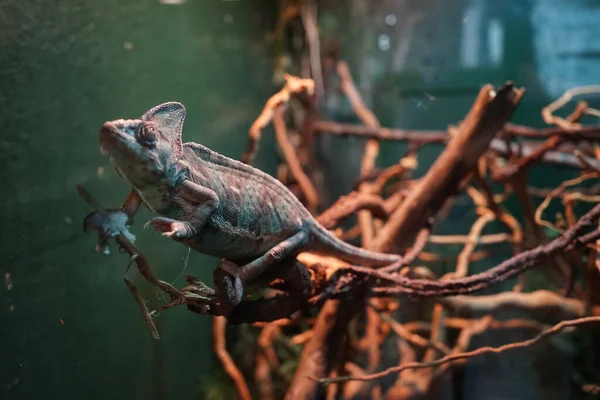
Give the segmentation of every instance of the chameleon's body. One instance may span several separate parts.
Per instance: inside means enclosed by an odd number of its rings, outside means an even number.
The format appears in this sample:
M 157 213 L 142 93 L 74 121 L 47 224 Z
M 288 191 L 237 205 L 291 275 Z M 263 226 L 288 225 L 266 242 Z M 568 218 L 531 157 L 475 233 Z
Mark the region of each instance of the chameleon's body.
M 350 245 L 336 238 L 317 222 L 292 193 L 276 179 L 257 169 L 221 155 L 203 146 L 193 143 L 182 143 L 181 136 L 185 110 L 181 104 L 172 102 L 160 105 L 148 111 L 139 119 L 106 122 L 99 135 L 104 153 L 109 156 L 120 175 L 129 182 L 133 190 L 129 200 L 134 203 L 141 202 L 162 217 L 153 218 L 149 223 L 167 235 L 202 253 L 224 258 L 242 266 L 239 270 L 231 271 L 243 281 L 253 280 L 281 259 L 305 251 L 328 254 L 353 263 L 372 266 L 382 266 L 400 260 L 400 256 L 367 251 Z M 133 215 L 140 204 L 126 206 Z M 239 302 L 243 287 L 240 292 L 234 302 Z
M 164 182 L 160 185 L 137 189 L 142 199 L 149 208 L 161 215 L 178 220 L 185 220 L 190 204 L 168 194 L 177 191 L 180 184 L 174 176 L 181 177 L 215 193 L 219 201 L 201 229 L 183 242 L 199 252 L 239 262 L 253 260 L 263 255 L 283 241 L 301 232 L 306 233 L 306 240 L 296 247 L 295 252 L 306 250 L 326 253 L 351 262 L 376 266 L 385 265 L 400 259 L 396 255 L 371 252 L 352 246 L 336 238 L 318 223 L 290 191 L 278 181 L 266 173 L 221 155 L 199 144 L 186 143 L 172 176 L 167 176 Z

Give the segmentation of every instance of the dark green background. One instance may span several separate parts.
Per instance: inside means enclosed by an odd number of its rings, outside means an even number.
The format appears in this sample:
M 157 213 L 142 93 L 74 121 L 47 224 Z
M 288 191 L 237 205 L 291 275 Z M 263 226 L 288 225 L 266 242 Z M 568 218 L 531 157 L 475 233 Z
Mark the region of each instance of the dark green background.
M 203 377 L 211 376 L 214 366 L 210 340 L 210 317 L 198 317 L 180 308 L 161 314 L 157 321 L 163 339 L 159 344 L 153 344 L 140 312 L 122 280 L 127 259 L 115 250 L 108 258 L 94 252 L 95 234 L 83 235 L 81 220 L 92 209 L 76 194 L 75 185 L 80 183 L 107 206 L 118 206 L 129 190 L 99 151 L 98 132 L 105 119 L 134 118 L 160 102 L 175 100 L 185 103 L 188 113 L 184 131 L 185 141 L 197 141 L 235 158 L 245 149 L 247 129 L 272 91 L 272 56 L 266 33 L 271 29 L 277 12 L 268 1 L 234 2 L 190 1 L 182 5 L 164 5 L 155 0 L 54 1 L 13 1 L 0 3 L 0 193 L 0 271 L 11 275 L 13 288 L 0 287 L 0 398 L 20 399 L 29 398 L 95 399 L 114 398 L 158 398 L 163 384 L 170 398 L 199 398 Z M 182 272 L 187 249 L 140 227 L 152 215 L 144 210 L 137 219 L 138 245 L 151 261 L 156 274 L 172 283 Z M 215 260 L 191 253 L 187 272 L 209 281 Z M 161 303 L 147 285 L 131 273 L 153 309 Z
M 204 398 L 214 387 L 233 389 L 213 357 L 210 339 L 211 320 L 176 308 L 160 314 L 157 322 L 163 341 L 152 341 L 140 312 L 122 280 L 127 260 L 116 252 L 105 258 L 94 252 L 95 234 L 82 234 L 81 219 L 92 209 L 76 195 L 75 184 L 82 184 L 107 206 L 118 206 L 129 190 L 99 151 L 97 134 L 104 120 L 135 117 L 160 102 L 175 100 L 185 103 L 188 111 L 183 140 L 199 142 L 233 158 L 239 158 L 247 144 L 247 130 L 269 96 L 279 87 L 272 84 L 274 52 L 273 31 L 278 14 L 275 0 L 188 0 L 182 5 L 164 5 L 155 0 L 112 0 L 80 1 L 0 0 L 0 273 L 9 274 L 13 287 L 0 286 L 0 399 Z M 551 100 L 544 94 L 534 63 L 529 0 L 489 1 L 489 10 L 503 21 L 506 33 L 503 64 L 464 71 L 456 58 L 463 1 L 423 0 L 427 17 L 416 34 L 433 43 L 434 60 L 418 46 L 412 48 L 408 71 L 373 78 L 373 108 L 383 125 L 407 128 L 443 129 L 464 117 L 482 83 L 502 84 L 507 78 L 528 89 L 513 121 L 541 127 L 540 109 Z M 553 360 L 519 354 L 480 360 L 466 366 L 465 381 L 475 395 L 483 393 L 554 393 L 559 399 L 567 388 L 571 359 L 550 345 L 539 350 Z M 375 40 L 361 46 L 365 34 L 347 5 L 361 1 L 325 1 L 319 20 L 325 34 L 342 37 L 343 54 L 358 78 L 361 62 L 385 63 L 385 55 L 376 49 Z M 160 278 L 181 285 L 187 249 L 141 227 L 152 215 L 143 210 L 136 219 L 137 243 Z M 344 178 L 356 176 L 361 143 L 343 138 L 321 140 L 323 170 L 334 195 L 348 191 L 353 183 Z M 470 204 L 459 204 L 437 233 L 465 233 L 475 216 Z M 210 282 L 215 259 L 191 253 L 186 272 Z M 545 166 L 532 171 L 537 187 L 556 185 L 560 170 Z M 275 153 L 272 141 L 267 134 L 255 165 L 271 172 Z M 406 145 L 383 145 L 379 162 L 386 164 L 395 163 Z M 328 109 L 326 118 L 353 121 L 347 103 L 336 109 Z M 163 302 L 133 273 L 151 309 Z M 424 172 L 440 148 L 422 151 L 418 173 Z M 485 337 L 486 344 L 507 342 L 507 337 Z M 508 203 L 517 217 L 520 211 L 513 200 Z M 546 375 L 537 371 L 541 363 L 547 364 Z M 379 26 L 368 37 L 377 38 Z M 479 265 L 495 263 L 492 258 Z M 538 378 L 543 384 L 530 384 Z

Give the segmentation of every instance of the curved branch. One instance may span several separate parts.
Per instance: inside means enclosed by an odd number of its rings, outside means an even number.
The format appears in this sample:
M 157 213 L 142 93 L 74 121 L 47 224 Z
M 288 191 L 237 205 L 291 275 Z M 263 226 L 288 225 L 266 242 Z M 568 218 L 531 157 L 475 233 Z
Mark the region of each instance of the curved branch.
M 308 209 L 312 214 L 316 211 L 319 201 L 319 197 L 314 186 L 309 178 L 303 170 L 294 148 L 288 137 L 283 114 L 284 106 L 279 106 L 274 111 L 272 117 L 277 140 L 292 175 L 298 183 L 306 199 Z
M 215 353 L 221 362 L 223 367 L 234 383 L 239 396 L 243 400 L 252 400 L 249 390 L 243 375 L 233 361 L 226 348 L 225 336 L 226 320 L 223 316 L 218 316 L 213 318 L 213 344 Z
M 472 351 L 453 354 L 431 362 L 415 362 L 403 364 L 378 373 L 359 376 L 344 376 L 328 379 L 318 379 L 317 381 L 323 384 L 328 384 L 356 380 L 366 381 L 378 379 L 409 369 L 422 369 L 435 367 L 456 361 L 491 353 L 498 354 L 510 350 L 528 347 L 538 343 L 547 337 L 558 333 L 568 327 L 600 322 L 600 317 L 595 316 L 593 317 L 586 317 L 573 320 L 563 321 L 549 329 L 543 331 L 533 338 L 525 341 L 512 343 L 497 347 L 483 347 Z

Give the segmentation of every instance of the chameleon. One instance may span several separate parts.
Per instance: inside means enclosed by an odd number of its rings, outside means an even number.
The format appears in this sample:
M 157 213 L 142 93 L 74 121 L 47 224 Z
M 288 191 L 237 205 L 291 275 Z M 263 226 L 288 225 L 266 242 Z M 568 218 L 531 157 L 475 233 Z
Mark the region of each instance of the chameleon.
M 200 144 L 181 141 L 186 109 L 180 102 L 168 102 L 153 107 L 137 119 L 120 119 L 104 122 L 99 134 L 101 150 L 110 160 L 116 171 L 131 186 L 131 192 L 119 209 L 101 213 L 96 212 L 85 217 L 84 227 L 98 230 L 101 243 L 105 244 L 107 238 L 123 233 L 140 207 L 144 205 L 159 216 L 152 218 L 146 225 L 200 253 L 219 257 L 223 260 L 216 269 L 215 282 L 221 289 L 221 296 L 232 306 L 239 304 L 244 296 L 244 288 L 262 275 L 271 267 L 304 251 L 333 256 L 350 263 L 371 267 L 381 267 L 402 261 L 402 256 L 366 250 L 354 246 L 336 237 L 320 224 L 294 195 L 279 181 L 263 171 L 215 152 Z M 414 294 L 426 296 L 461 294 L 481 289 L 483 283 L 489 276 L 506 273 L 502 265 L 483 274 L 446 281 L 428 281 L 397 276 L 392 281 L 400 288 Z
M 229 299 L 234 306 L 242 300 L 245 283 L 255 280 L 268 268 L 285 258 L 306 251 L 334 256 L 348 262 L 369 266 L 383 266 L 401 260 L 401 255 L 374 252 L 355 247 L 339 239 L 318 223 L 298 199 L 280 182 L 270 175 L 249 165 L 224 156 L 200 144 L 182 141 L 182 130 L 187 109 L 179 102 L 167 102 L 152 108 L 137 119 L 120 119 L 104 122 L 99 134 L 101 150 L 110 160 L 116 171 L 131 187 L 131 192 L 119 210 L 114 215 L 93 213 L 86 218 L 84 225 L 98 225 L 105 238 L 116 235 L 125 222 L 131 220 L 142 204 L 161 216 L 151 219 L 147 224 L 169 237 L 201 253 L 226 259 L 240 267 L 232 269 L 230 263 L 219 264 L 233 277 L 234 296 Z M 108 223 L 106 218 L 114 220 L 113 224 Z

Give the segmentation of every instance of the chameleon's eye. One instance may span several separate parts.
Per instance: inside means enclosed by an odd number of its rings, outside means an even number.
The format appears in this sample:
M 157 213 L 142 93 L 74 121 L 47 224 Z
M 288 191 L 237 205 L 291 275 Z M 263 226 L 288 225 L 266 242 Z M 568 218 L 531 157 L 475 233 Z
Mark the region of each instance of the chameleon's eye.
M 139 143 L 147 147 L 154 147 L 157 142 L 157 133 L 154 127 L 150 125 L 142 125 L 136 133 L 137 139 Z

